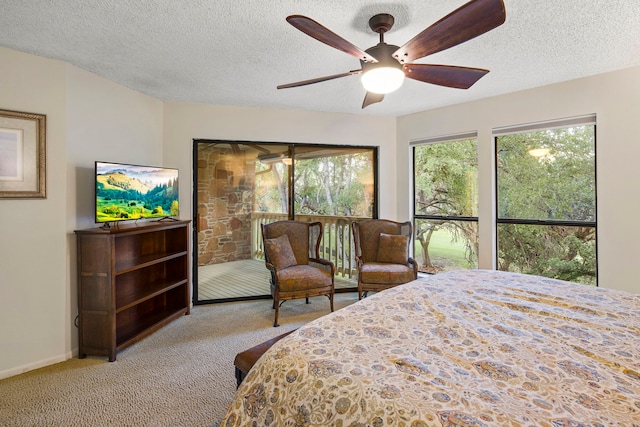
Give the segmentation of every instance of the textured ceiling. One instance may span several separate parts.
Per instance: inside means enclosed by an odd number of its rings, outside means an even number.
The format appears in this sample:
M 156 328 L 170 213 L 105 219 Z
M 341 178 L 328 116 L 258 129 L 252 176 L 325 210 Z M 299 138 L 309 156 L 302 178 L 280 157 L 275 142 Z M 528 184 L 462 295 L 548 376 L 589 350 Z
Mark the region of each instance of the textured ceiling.
M 456 65 L 491 69 L 490 73 L 468 90 L 445 88 L 410 80 L 380 103 L 361 109 L 364 92 L 357 75 L 302 87 L 277 90 L 277 85 L 360 69 L 358 60 L 311 38 L 287 23 L 285 17 L 294 13 L 308 16 L 364 50 L 378 43 L 378 36 L 368 28 L 368 19 L 374 14 L 384 12 L 395 16 L 395 26 L 384 36 L 387 43 L 401 45 L 428 26 L 464 4 L 466 0 L 407 0 L 401 1 L 323 0 L 0 0 L 0 46 L 62 60 L 133 89 L 166 101 L 311 110 L 360 114 L 397 116 L 633 66 L 640 65 L 640 0 L 504 0 L 507 17 L 503 25 L 475 39 L 415 62 Z

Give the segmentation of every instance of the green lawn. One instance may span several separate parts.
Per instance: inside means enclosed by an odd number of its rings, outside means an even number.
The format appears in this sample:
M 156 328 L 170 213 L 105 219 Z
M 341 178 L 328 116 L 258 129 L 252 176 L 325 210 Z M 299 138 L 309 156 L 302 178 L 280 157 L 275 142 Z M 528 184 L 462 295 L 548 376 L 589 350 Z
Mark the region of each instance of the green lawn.
M 431 259 L 435 265 L 446 270 L 457 268 L 470 268 L 465 256 L 465 247 L 461 238 L 456 242 L 452 242 L 451 233 L 447 230 L 440 230 L 433 234 L 429 247 Z M 420 262 L 422 261 L 422 250 L 419 242 L 415 242 L 415 252 L 416 259 Z

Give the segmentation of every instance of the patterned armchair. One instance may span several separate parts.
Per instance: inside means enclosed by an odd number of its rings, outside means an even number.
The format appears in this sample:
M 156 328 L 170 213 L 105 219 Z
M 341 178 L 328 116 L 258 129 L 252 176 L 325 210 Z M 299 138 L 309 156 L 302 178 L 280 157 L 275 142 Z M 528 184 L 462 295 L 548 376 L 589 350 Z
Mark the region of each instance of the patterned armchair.
M 318 257 L 319 246 L 323 235 L 323 225 L 319 222 L 309 223 L 305 222 L 285 220 L 262 225 L 262 233 L 266 266 L 271 272 L 270 288 L 275 312 L 274 328 L 278 326 L 279 307 L 284 301 L 293 299 L 304 298 L 309 304 L 309 297 L 324 295 L 329 298 L 331 311 L 333 312 L 334 283 L 335 267 L 332 262 Z
M 408 255 L 412 236 L 412 226 L 410 221 L 402 223 L 381 219 L 371 219 L 351 222 L 355 246 L 355 251 L 358 270 L 358 298 L 366 297 L 368 291 L 379 291 L 412 281 L 417 278 L 417 263 Z

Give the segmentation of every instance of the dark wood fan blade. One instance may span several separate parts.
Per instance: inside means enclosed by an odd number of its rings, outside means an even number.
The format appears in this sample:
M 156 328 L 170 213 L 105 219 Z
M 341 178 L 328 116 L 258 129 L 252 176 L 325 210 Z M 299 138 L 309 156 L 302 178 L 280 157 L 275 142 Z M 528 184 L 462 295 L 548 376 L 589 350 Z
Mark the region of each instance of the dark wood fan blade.
M 467 41 L 495 28 L 504 23 L 506 16 L 503 0 L 472 0 L 459 8 L 424 30 L 392 54 L 398 61 L 404 64 L 452 47 Z
M 356 74 L 360 74 L 363 70 L 353 70 L 348 72 L 326 76 L 307 80 L 286 84 L 281 85 L 277 86 L 277 89 L 282 89 L 302 86 L 317 83 L 326 81 L 334 79 L 348 76 Z
M 477 82 L 479 79 L 489 72 L 489 70 L 476 68 L 442 65 L 422 64 L 405 64 L 403 68 L 406 77 L 416 80 L 442 86 L 463 89 L 467 89 Z
M 363 101 L 362 108 L 363 109 L 368 106 L 375 103 L 381 102 L 384 98 L 384 94 L 378 94 L 370 92 L 367 92 Z
M 351 43 L 331 31 L 317 22 L 307 17 L 300 15 L 291 15 L 285 19 L 293 26 L 308 35 L 325 44 L 342 51 L 365 62 L 377 62 L 377 59 L 367 53 Z

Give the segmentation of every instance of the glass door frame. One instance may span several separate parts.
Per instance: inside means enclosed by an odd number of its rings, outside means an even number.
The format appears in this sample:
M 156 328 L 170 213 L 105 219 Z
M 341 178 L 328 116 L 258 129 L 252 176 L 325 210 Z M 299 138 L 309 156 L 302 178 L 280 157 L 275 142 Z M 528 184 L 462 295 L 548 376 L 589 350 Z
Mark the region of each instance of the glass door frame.
M 320 144 L 286 142 L 210 139 L 193 139 L 192 156 L 192 261 L 192 272 L 191 276 L 192 286 L 192 301 L 193 305 L 249 300 L 266 299 L 272 299 L 271 295 L 248 296 L 244 297 L 210 300 L 198 300 L 198 269 L 199 265 L 198 224 L 198 150 L 199 144 L 235 144 L 251 146 L 256 145 L 264 146 L 268 145 L 288 147 L 288 153 L 291 159 L 295 160 L 296 151 L 296 147 L 343 150 L 354 149 L 371 150 L 373 158 L 372 172 L 373 176 L 373 196 L 371 218 L 379 218 L 379 146 L 357 145 Z M 295 162 L 294 160 L 290 167 L 287 180 L 288 190 L 288 209 L 287 218 L 291 220 L 296 219 L 294 194 Z M 347 288 L 340 291 L 348 291 Z

